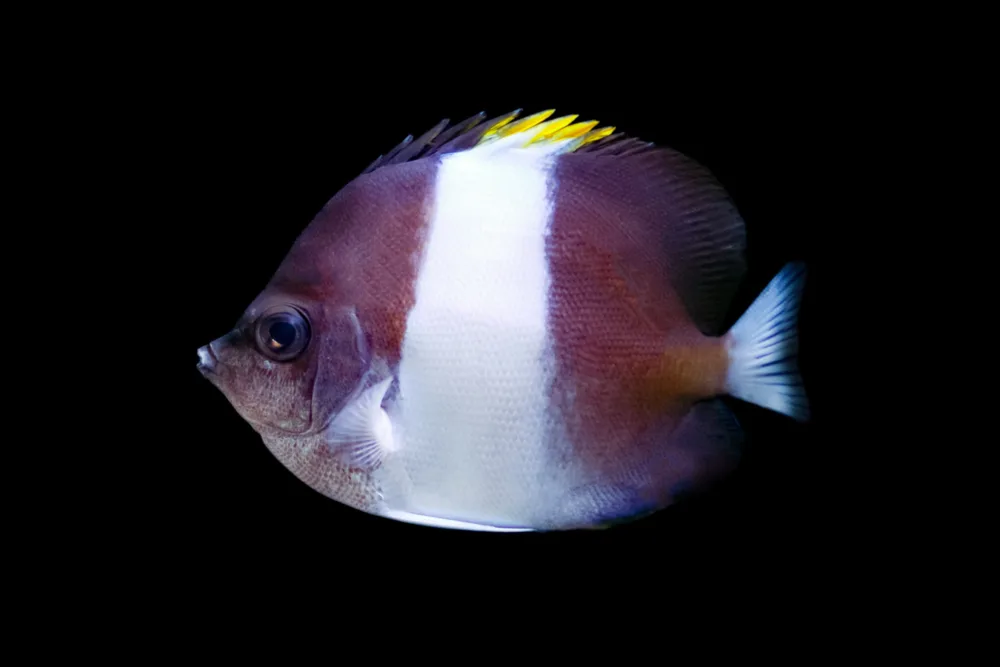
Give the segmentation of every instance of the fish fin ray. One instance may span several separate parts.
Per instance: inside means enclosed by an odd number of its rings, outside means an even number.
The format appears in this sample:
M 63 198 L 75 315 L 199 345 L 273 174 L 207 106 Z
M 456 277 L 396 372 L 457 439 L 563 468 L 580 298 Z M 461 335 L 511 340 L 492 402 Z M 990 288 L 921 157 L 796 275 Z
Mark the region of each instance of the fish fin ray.
M 797 361 L 798 343 L 798 320 L 806 272 L 805 265 L 800 262 L 792 262 L 784 267 L 771 281 L 729 331 L 729 368 L 727 374 L 727 386 L 730 395 L 753 404 L 784 414 L 800 421 L 808 421 L 810 412 Z M 776 330 L 775 323 L 780 321 L 791 322 Z
M 391 423 L 387 414 L 381 406 L 381 402 L 393 379 L 390 377 L 364 391 L 356 398 L 343 407 L 324 432 L 324 440 L 334 453 L 351 465 L 372 469 L 381 465 L 387 455 L 395 449 Z
M 410 134 L 399 144 L 387 153 L 378 157 L 361 172 L 366 175 L 380 168 L 415 160 L 437 154 L 441 154 L 470 149 L 479 143 L 485 134 L 504 126 L 520 114 L 520 109 L 486 121 L 485 112 L 480 112 L 458 123 L 450 124 L 450 119 L 444 119 L 415 140 Z

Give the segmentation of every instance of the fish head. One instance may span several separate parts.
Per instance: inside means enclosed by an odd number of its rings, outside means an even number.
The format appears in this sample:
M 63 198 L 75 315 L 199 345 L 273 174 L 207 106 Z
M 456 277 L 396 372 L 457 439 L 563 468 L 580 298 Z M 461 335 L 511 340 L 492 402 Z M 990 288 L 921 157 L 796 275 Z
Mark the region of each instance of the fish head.
M 231 331 L 198 350 L 198 368 L 207 379 L 222 392 L 241 416 L 263 435 L 305 435 L 320 429 L 359 384 L 369 363 L 364 336 L 353 307 L 328 308 L 317 302 L 288 293 L 265 291 L 246 311 Z
M 337 193 L 298 237 L 269 282 L 228 333 L 198 349 L 200 371 L 260 435 L 271 452 L 300 479 L 329 498 L 377 514 L 381 501 L 375 480 L 375 464 L 348 456 L 344 442 L 342 413 L 346 421 L 374 390 L 390 391 L 391 370 L 397 362 L 411 294 L 416 257 L 434 171 L 431 162 L 397 164 L 357 178 Z
M 373 494 L 364 492 L 373 482 L 335 457 L 323 438 L 326 427 L 363 385 L 371 362 L 366 338 L 353 306 L 331 304 L 278 288 L 268 288 L 253 302 L 229 333 L 198 349 L 198 370 L 222 393 L 241 416 L 257 431 L 271 452 L 297 476 L 322 494 L 361 509 L 370 509 Z
M 240 415 L 257 432 L 273 455 L 302 481 L 329 498 L 364 511 L 377 512 L 381 499 L 371 470 L 361 469 L 342 459 L 328 443 L 325 431 L 343 408 L 366 386 L 371 362 L 367 340 L 354 307 L 271 286 L 252 303 L 230 332 L 198 349 L 198 370 L 221 392 Z

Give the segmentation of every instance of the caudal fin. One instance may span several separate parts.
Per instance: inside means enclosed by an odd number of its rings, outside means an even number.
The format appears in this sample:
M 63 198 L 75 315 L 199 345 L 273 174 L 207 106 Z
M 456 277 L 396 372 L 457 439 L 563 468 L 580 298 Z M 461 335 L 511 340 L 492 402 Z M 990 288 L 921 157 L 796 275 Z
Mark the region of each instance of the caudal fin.
M 785 266 L 767 286 L 729 331 L 729 366 L 727 374 L 728 394 L 804 422 L 809 419 L 809 408 L 798 367 L 798 318 L 806 271 L 803 263 L 795 262 Z

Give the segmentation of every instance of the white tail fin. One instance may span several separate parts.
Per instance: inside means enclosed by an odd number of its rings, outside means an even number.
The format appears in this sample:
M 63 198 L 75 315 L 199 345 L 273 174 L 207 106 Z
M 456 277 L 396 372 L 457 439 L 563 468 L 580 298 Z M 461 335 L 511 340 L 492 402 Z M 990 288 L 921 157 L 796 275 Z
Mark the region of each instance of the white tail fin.
M 733 396 L 802 421 L 809 419 L 809 409 L 797 363 L 798 339 L 797 322 L 806 272 L 804 264 L 796 262 L 786 265 L 767 286 L 729 331 L 729 367 L 727 375 L 728 392 Z

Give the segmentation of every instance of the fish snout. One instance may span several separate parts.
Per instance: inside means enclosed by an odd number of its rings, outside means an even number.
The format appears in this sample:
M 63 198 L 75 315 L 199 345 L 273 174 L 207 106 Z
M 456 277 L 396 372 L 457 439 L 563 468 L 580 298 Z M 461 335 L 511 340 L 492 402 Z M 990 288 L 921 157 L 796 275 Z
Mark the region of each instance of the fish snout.
M 211 344 L 200 347 L 197 351 L 198 358 L 197 369 L 204 375 L 217 374 L 218 361 Z

